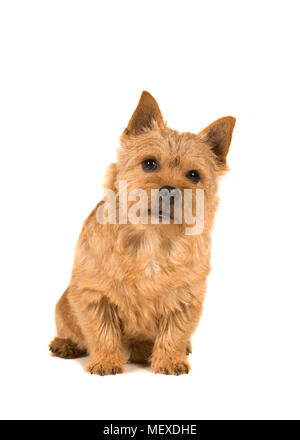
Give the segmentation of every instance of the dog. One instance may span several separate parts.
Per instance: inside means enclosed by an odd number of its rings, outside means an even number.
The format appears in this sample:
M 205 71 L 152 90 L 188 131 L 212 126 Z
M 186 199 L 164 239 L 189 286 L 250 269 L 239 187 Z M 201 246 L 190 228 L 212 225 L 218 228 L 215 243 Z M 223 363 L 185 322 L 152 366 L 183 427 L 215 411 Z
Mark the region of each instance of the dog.
M 226 159 L 236 119 L 230 116 L 218 119 L 196 135 L 188 132 L 180 133 L 167 126 L 156 101 L 149 93 L 143 91 L 138 105 L 120 139 L 117 163 L 110 165 L 105 179 L 104 190 L 117 196 L 109 205 L 107 195 L 96 207 L 85 221 L 77 244 L 70 284 L 56 305 L 56 317 L 57 337 L 48 345 L 52 355 L 63 358 L 74 358 L 90 355 L 87 371 L 101 376 L 122 373 L 124 365 L 127 361 L 151 364 L 155 373 L 177 375 L 188 374 L 191 368 L 187 358 L 192 350 L 190 341 L 201 316 L 206 290 L 206 280 L 210 270 L 211 231 L 218 202 L 218 178 L 228 170 Z M 194 196 L 197 189 L 203 196 L 202 228 L 201 233 L 186 233 L 187 223 L 184 218 L 181 223 L 175 221 L 175 196 L 187 190 Z M 121 186 L 125 181 L 128 193 L 139 189 L 150 198 L 152 189 L 169 194 L 169 209 L 162 208 L 163 197 L 159 198 L 158 210 L 154 216 L 147 203 L 135 211 L 145 212 L 146 207 L 148 221 L 129 223 L 123 213 L 134 209 L 133 197 L 123 200 L 121 209 Z M 99 221 L 99 209 L 105 207 L 106 214 L 113 205 L 123 217 L 115 222 Z M 196 206 L 193 196 L 191 209 L 194 213 Z M 168 213 L 170 222 L 164 221 Z

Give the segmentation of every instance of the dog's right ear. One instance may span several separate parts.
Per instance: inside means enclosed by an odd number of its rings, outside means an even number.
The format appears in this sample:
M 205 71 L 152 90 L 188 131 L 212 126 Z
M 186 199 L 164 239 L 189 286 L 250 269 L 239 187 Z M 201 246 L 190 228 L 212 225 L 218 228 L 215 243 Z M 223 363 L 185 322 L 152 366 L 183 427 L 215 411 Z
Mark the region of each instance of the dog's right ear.
M 153 128 L 154 124 L 160 126 L 164 125 L 163 118 L 157 103 L 150 93 L 143 91 L 139 101 L 138 105 L 131 118 L 129 122 L 127 127 L 124 132 L 125 135 L 139 135 L 145 131 Z

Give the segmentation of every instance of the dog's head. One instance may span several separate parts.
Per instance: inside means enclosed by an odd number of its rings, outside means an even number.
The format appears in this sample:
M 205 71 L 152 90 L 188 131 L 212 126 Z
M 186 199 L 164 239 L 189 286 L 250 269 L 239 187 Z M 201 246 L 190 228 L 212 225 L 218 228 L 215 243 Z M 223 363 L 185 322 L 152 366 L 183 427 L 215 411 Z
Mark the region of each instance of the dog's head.
M 141 223 L 145 223 L 145 214 L 148 219 L 148 224 L 157 228 L 171 227 L 177 233 L 188 225 L 184 202 L 188 199 L 188 194 L 192 195 L 190 202 L 191 213 L 195 216 L 197 209 L 197 204 L 196 190 L 202 190 L 204 206 L 204 228 L 210 228 L 213 217 L 217 204 L 217 187 L 218 177 L 227 170 L 226 157 L 228 152 L 236 119 L 230 116 L 219 119 L 197 134 L 187 133 L 180 133 L 166 126 L 157 102 L 149 93 L 144 91 L 141 96 L 139 103 L 120 139 L 121 142 L 113 185 L 116 191 L 120 191 L 120 184 L 126 182 L 126 188 L 128 200 L 126 208 L 128 212 L 144 216 Z M 176 218 L 178 205 L 182 211 L 182 222 L 178 225 Z M 158 208 L 150 213 L 158 194 Z M 172 223 L 169 226 L 163 223 Z M 164 220 L 169 216 L 169 221 Z

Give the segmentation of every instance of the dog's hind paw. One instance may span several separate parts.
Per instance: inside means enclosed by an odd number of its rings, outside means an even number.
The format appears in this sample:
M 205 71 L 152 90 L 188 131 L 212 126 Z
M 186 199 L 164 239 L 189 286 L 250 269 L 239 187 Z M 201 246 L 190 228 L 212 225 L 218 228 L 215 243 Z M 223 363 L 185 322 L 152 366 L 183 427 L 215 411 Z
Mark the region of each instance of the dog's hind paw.
M 73 340 L 61 338 L 56 337 L 49 345 L 49 350 L 53 356 L 54 356 L 67 359 L 72 359 L 85 356 L 87 355 L 87 352 L 85 348 L 82 348 L 72 341 Z
M 186 355 L 189 356 L 187 355 L 192 354 L 192 346 L 190 340 L 187 344 L 186 349 Z

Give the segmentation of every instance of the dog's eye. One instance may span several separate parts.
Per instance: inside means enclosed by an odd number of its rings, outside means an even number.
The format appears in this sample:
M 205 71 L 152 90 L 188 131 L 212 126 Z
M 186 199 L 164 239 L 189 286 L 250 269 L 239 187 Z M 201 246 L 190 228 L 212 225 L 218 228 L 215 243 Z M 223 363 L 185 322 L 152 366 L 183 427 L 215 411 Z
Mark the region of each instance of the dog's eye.
M 154 171 L 158 169 L 158 164 L 156 160 L 151 158 L 149 159 L 147 159 L 142 162 L 142 167 L 144 170 L 145 171 Z
M 200 180 L 200 176 L 197 170 L 193 170 L 189 171 L 186 175 L 186 177 L 194 183 L 198 183 Z

